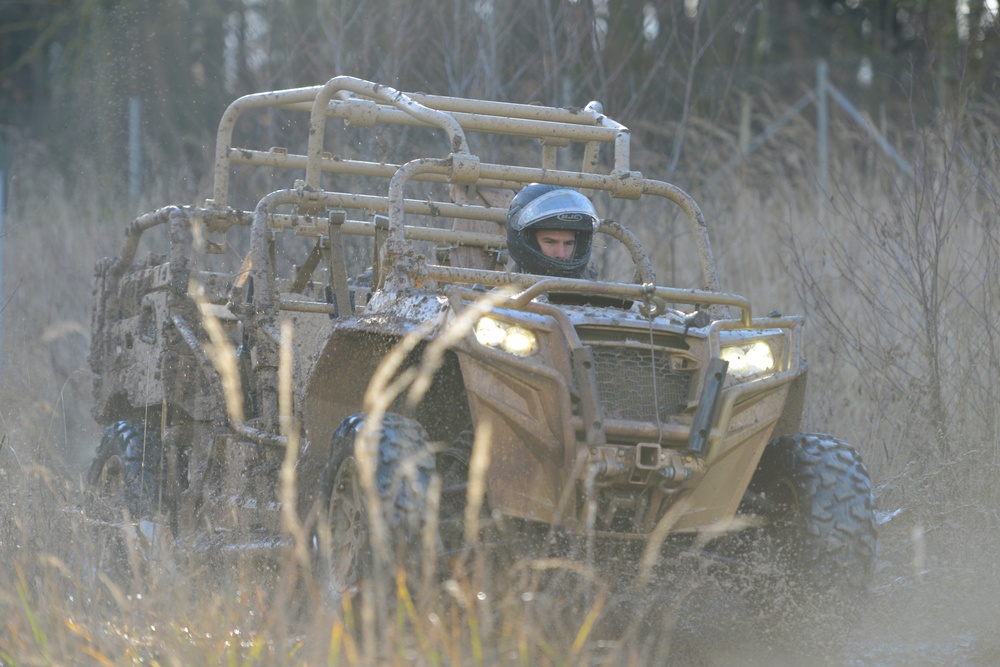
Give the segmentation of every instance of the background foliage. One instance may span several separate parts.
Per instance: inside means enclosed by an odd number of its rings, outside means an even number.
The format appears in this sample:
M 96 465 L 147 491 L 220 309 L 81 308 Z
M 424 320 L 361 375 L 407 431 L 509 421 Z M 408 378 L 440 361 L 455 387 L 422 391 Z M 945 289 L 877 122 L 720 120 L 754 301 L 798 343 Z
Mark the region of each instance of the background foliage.
M 142 99 L 147 155 L 182 163 L 199 172 L 219 117 L 227 102 L 245 93 L 315 84 L 343 72 L 402 89 L 569 106 L 600 99 L 609 115 L 631 126 L 636 120 L 654 127 L 681 120 L 737 125 L 743 97 L 764 95 L 777 107 L 789 104 L 811 86 L 816 59 L 829 60 L 834 83 L 874 115 L 903 119 L 914 113 L 922 123 L 956 102 L 959 89 L 995 96 L 997 82 L 992 68 L 1000 55 L 995 5 L 983 0 L 941 0 L 452 0 L 409 2 L 401 0 L 61 0 L 46 3 L 6 0 L 0 7 L 0 127 L 43 141 L 59 153 L 96 155 L 109 182 L 124 182 L 128 98 Z M 667 157 L 668 176 L 689 187 L 697 152 L 685 150 L 685 132 L 652 134 L 650 150 Z
M 844 436 L 861 450 L 874 478 L 881 515 L 879 569 L 869 627 L 869 644 L 855 643 L 844 664 L 996 663 L 997 569 L 992 561 L 1000 519 L 1000 397 L 995 381 L 1000 374 L 1000 103 L 1000 41 L 995 4 L 982 0 L 650 0 L 51 0 L 0 2 L 0 167 L 8 173 L 0 398 L 0 619 L 0 662 L 31 664 L 139 662 L 362 663 L 328 613 L 298 627 L 257 588 L 259 572 L 237 568 L 224 586 L 202 586 L 206 573 L 154 561 L 141 598 L 104 585 L 88 564 L 91 546 L 76 513 L 81 475 L 100 436 L 89 410 L 88 332 L 91 271 L 96 259 L 119 253 L 123 226 L 138 212 L 206 196 L 217 120 L 230 100 L 247 93 L 319 83 L 349 73 L 407 90 L 576 106 L 600 99 L 609 115 L 633 128 L 633 167 L 695 193 L 706 213 L 724 289 L 749 295 L 757 312 L 805 313 L 811 383 L 805 427 Z M 599 660 L 569 638 L 552 636 L 536 619 L 563 620 L 561 599 L 527 612 L 520 587 L 452 612 L 465 625 L 417 625 L 453 663 L 473 664 L 484 650 L 498 662 L 563 664 Z M 815 85 L 817 59 L 829 62 L 831 80 L 913 166 L 913 177 L 902 174 L 845 113 L 831 109 L 829 185 L 818 184 L 815 109 L 809 105 L 751 154 L 751 141 Z M 137 202 L 127 199 L 128 99 L 141 99 L 144 187 Z M 634 223 L 668 283 L 678 235 L 640 220 Z M 498 646 L 479 646 L 477 610 L 497 624 Z M 265 146 L 284 120 L 277 115 L 248 129 Z M 692 618 L 667 605 L 662 628 L 667 637 Z M 740 664 L 747 629 L 737 623 L 732 664 Z M 951 642 L 937 663 L 935 639 Z M 461 595 L 474 596 L 478 589 L 462 581 Z M 303 648 L 302 633 L 324 638 Z

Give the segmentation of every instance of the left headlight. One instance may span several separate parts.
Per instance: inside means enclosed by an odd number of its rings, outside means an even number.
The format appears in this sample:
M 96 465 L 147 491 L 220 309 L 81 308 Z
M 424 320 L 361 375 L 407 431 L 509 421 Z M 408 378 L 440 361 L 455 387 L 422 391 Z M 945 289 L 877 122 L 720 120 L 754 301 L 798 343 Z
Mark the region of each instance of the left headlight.
M 515 356 L 526 357 L 535 353 L 538 349 L 536 335 L 530 330 L 520 326 L 506 323 L 488 316 L 480 319 L 475 328 L 475 337 L 480 344 L 493 348 L 502 350 Z
M 720 355 L 723 360 L 729 362 L 728 375 L 738 379 L 742 379 L 758 375 L 774 373 L 775 367 L 775 360 L 771 346 L 765 341 L 757 341 L 747 344 L 723 347 Z

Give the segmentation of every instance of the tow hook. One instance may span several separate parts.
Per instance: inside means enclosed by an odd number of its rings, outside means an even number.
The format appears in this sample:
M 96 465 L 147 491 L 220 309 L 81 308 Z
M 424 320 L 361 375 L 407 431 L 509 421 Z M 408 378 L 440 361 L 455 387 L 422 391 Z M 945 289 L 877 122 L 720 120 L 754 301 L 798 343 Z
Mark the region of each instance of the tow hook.
M 690 480 L 694 476 L 694 472 L 691 468 L 684 466 L 679 468 L 672 465 L 670 465 L 660 470 L 660 474 L 667 483 L 676 483 Z

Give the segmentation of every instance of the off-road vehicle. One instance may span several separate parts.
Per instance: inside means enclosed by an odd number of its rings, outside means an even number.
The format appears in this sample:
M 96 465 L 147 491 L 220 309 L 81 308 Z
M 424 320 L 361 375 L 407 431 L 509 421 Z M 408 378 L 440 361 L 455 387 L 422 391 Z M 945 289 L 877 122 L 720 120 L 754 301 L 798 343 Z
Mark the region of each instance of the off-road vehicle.
M 668 183 L 649 179 L 630 167 L 630 132 L 593 102 L 582 108 L 562 108 L 410 93 L 339 75 L 322 85 L 248 95 L 232 103 L 221 119 L 216 146 L 213 194 L 200 205 L 171 205 L 140 216 L 128 226 L 122 254 L 97 264 L 91 350 L 96 419 L 108 428 L 87 475 L 100 500 L 131 521 L 154 520 L 174 539 L 207 549 L 279 547 L 295 529 L 310 533 L 336 588 L 350 587 L 374 561 L 371 548 L 437 527 L 442 552 L 470 538 L 466 518 L 642 544 L 736 529 L 777 537 L 792 565 L 812 582 L 861 588 L 873 570 L 875 535 L 870 481 L 855 449 L 832 436 L 799 432 L 805 388 L 801 317 L 754 317 L 748 299 L 721 291 L 703 213 L 690 195 Z M 591 198 L 599 212 L 597 279 L 555 278 L 508 270 L 504 226 L 510 197 L 531 182 L 571 187 Z M 673 285 L 661 285 L 640 237 L 661 244 L 668 231 L 690 248 L 674 252 Z M 259 136 L 283 136 L 283 147 L 238 146 Z M 483 484 L 469 492 L 470 469 Z M 468 498 L 483 507 L 470 513 Z

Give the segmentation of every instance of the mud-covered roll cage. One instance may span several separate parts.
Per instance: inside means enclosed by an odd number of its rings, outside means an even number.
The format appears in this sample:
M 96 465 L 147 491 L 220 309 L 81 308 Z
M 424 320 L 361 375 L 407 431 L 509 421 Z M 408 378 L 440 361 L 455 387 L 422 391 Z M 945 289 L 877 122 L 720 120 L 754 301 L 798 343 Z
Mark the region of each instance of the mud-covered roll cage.
M 695 200 L 677 186 L 645 178 L 630 167 L 630 129 L 604 115 L 600 103 L 592 102 L 583 108 L 561 108 L 399 92 L 386 86 L 348 76 L 337 76 L 324 85 L 247 95 L 233 102 L 222 116 L 217 136 L 213 196 L 205 202 L 204 215 L 220 218 L 241 216 L 228 207 L 231 169 L 236 165 L 246 164 L 305 171 L 305 177 L 292 189 L 272 193 L 256 208 L 255 219 L 264 215 L 259 224 L 272 223 L 273 207 L 279 203 L 297 205 L 300 209 L 355 208 L 388 215 L 388 231 L 382 265 L 388 267 L 409 251 L 407 240 L 416 236 L 405 227 L 407 213 L 503 222 L 503 209 L 467 204 L 407 200 L 403 194 L 409 180 L 444 183 L 475 188 L 518 189 L 526 183 L 537 182 L 608 192 L 615 198 L 636 199 L 645 194 L 665 198 L 681 208 L 689 222 L 698 254 L 703 291 L 719 292 L 719 281 L 703 215 Z M 354 160 L 332 155 L 324 150 L 326 120 L 339 119 L 353 126 L 372 127 L 379 123 L 440 128 L 448 139 L 444 157 L 416 159 L 401 165 Z M 267 108 L 308 111 L 310 130 L 306 155 L 292 154 L 281 147 L 265 151 L 232 145 L 235 124 L 245 112 Z M 467 130 L 538 139 L 542 147 L 541 168 L 484 163 L 468 151 Z M 387 196 L 324 192 L 321 184 L 324 173 L 366 176 L 389 181 Z M 635 259 L 640 282 L 654 282 L 650 262 L 635 237 L 608 224 L 599 230 L 623 240 Z M 584 144 L 581 171 L 557 170 L 557 150 L 573 142 Z M 399 270 L 405 263 L 381 274 L 391 287 L 411 284 L 419 277 Z M 613 143 L 613 164 L 609 173 L 597 173 L 601 144 Z M 494 248 L 498 240 L 466 238 L 459 241 Z

